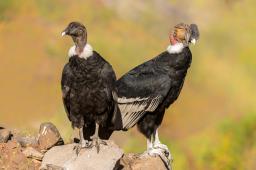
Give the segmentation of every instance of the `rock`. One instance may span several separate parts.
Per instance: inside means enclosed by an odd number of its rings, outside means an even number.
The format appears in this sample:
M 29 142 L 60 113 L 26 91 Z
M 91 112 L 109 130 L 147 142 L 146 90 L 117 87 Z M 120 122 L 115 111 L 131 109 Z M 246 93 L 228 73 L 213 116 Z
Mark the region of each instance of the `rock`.
M 22 147 L 28 147 L 30 146 L 36 148 L 38 147 L 38 142 L 36 138 L 37 137 L 31 136 L 24 136 L 19 134 L 15 134 L 12 138 L 12 139 L 17 141 L 18 142 L 19 142 Z
M 165 164 L 159 156 L 157 156 L 155 157 L 144 154 L 136 154 L 130 153 L 125 155 L 121 158 L 119 168 L 116 169 L 129 170 L 140 170 L 144 169 L 149 170 L 169 170 L 170 168 L 165 166 Z
M 0 143 L 5 143 L 9 140 L 11 136 L 11 132 L 8 130 L 3 128 L 1 129 L 0 130 Z
M 75 151 L 74 148 L 77 144 L 71 144 L 60 146 L 56 146 L 51 149 L 47 151 L 43 159 L 41 167 L 41 170 L 60 169 L 66 169 L 79 170 L 83 169 L 98 170 L 113 170 L 119 163 L 120 158 L 123 156 L 123 151 L 115 144 L 111 141 L 106 141 L 108 145 L 100 145 L 100 150 L 98 154 L 95 147 L 91 148 L 86 148 L 81 150 L 78 156 L 77 156 Z
M 58 130 L 55 125 L 54 125 L 51 123 L 42 123 L 40 126 L 39 132 L 38 139 L 39 146 L 41 150 L 47 150 L 54 146 L 61 145 L 63 145 L 64 144 L 63 139 L 62 139 Z
M 44 155 L 35 149 L 36 148 L 30 147 L 25 148 L 22 152 L 27 158 L 30 158 L 38 160 L 42 160 L 42 159 Z
M 39 170 L 39 169 L 41 165 L 41 161 L 34 159 L 32 159 L 32 161 L 34 168 L 33 170 Z
M 27 159 L 25 155 L 22 153 L 20 144 L 16 141 L 8 141 L 8 143 L 0 143 L 0 169 L 9 169 L 13 170 L 20 169 L 29 169 L 27 170 L 33 169 L 37 169 L 35 168 L 39 166 L 38 165 L 36 166 L 34 162 L 29 159 Z

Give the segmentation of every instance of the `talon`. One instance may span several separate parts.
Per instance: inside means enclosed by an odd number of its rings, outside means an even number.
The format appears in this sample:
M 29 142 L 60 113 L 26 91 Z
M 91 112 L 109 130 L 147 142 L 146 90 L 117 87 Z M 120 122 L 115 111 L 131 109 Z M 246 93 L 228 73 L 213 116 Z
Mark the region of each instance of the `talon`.
M 156 149 L 162 149 L 168 152 L 169 152 L 169 148 L 165 145 L 161 143 L 157 143 L 159 144 L 155 144 L 154 147 Z
M 78 156 L 82 148 L 80 144 L 79 144 L 75 146 L 74 146 L 73 150 L 75 150 L 77 156 Z
M 81 141 L 81 142 L 73 147 L 73 151 L 74 149 L 76 151 L 76 155 L 79 155 L 80 151 L 84 148 L 90 148 L 91 144 L 87 141 Z
M 100 148 L 100 144 L 99 143 L 97 139 L 96 144 L 97 153 L 99 153 Z
M 169 151 L 165 150 L 162 149 L 164 148 L 155 148 L 150 150 L 149 149 L 148 154 L 151 156 L 155 156 L 153 157 L 159 156 L 168 167 L 170 166 L 173 161 L 173 159 Z
M 107 145 L 107 143 L 106 142 L 102 140 L 97 137 L 93 137 L 95 136 L 91 137 L 92 140 L 91 147 L 95 146 L 96 148 L 98 154 L 100 150 L 100 145 Z

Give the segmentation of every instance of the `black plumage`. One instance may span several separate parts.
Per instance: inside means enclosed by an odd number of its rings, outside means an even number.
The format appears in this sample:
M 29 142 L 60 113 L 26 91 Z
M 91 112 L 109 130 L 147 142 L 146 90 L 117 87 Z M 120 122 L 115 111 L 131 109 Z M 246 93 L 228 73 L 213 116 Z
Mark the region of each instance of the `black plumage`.
M 69 62 L 65 66 L 63 70 L 62 78 L 61 85 L 62 83 L 63 99 L 64 103 L 68 116 L 68 117 L 71 122 L 73 127 L 81 127 L 85 124 L 86 125 L 92 122 L 100 122 L 101 126 L 106 126 L 108 116 L 113 110 L 114 102 L 112 96 L 112 89 L 114 89 L 114 83 L 116 79 L 115 74 L 110 64 L 105 61 L 98 53 L 94 51 L 92 56 L 87 59 L 79 58 L 78 56 L 74 56 L 70 57 Z
M 116 78 L 115 73 L 110 64 L 101 56 L 88 45 L 86 40 L 87 36 L 85 27 L 81 24 L 73 21 L 65 30 L 63 34 L 71 35 L 75 43 L 75 47 L 71 48 L 69 54 L 70 56 L 69 61 L 64 67 L 62 75 L 61 84 L 63 95 L 63 101 L 67 115 L 72 124 L 72 127 L 80 129 L 80 141 L 83 148 L 86 144 L 82 142 L 85 140 L 95 139 L 97 148 L 99 148 L 99 139 L 108 139 L 113 131 L 109 130 L 112 125 L 111 120 L 117 106 L 112 95 L 114 91 Z M 94 139 L 92 137 L 94 133 Z
M 193 25 L 193 28 L 185 24 L 178 24 L 170 36 L 171 45 L 167 50 L 156 57 L 134 68 L 119 79 L 116 83 L 119 107 L 122 115 L 123 126 L 123 130 L 127 130 L 137 124 L 139 131 L 149 140 L 148 151 L 158 148 L 168 149 L 165 145 L 161 144 L 158 138 L 157 128 L 159 127 L 163 119 L 165 111 L 178 97 L 181 91 L 187 72 L 192 60 L 192 55 L 188 45 L 192 41 L 198 40 L 199 35 L 197 26 Z
M 122 110 L 122 97 L 129 98 L 138 98 L 138 100 L 134 100 L 134 102 L 129 102 L 136 106 L 137 105 L 139 106 L 144 104 L 146 106 L 142 109 L 136 110 L 134 111 L 135 115 L 139 110 L 141 113 L 134 117 L 127 128 L 130 128 L 134 123 L 138 123 L 133 120 L 140 120 L 140 122 L 144 122 L 140 118 L 147 115 L 147 113 L 154 112 L 154 115 L 159 115 L 161 120 L 162 114 L 160 116 L 158 112 L 163 112 L 166 108 L 176 100 L 179 94 L 183 84 L 186 74 L 191 62 L 192 56 L 190 51 L 188 47 L 185 47 L 181 53 L 177 54 L 171 54 L 167 52 L 164 52 L 158 56 L 153 59 L 142 64 L 133 69 L 127 73 L 117 81 L 117 85 L 119 100 L 120 105 Z M 148 137 L 149 137 L 150 132 L 143 133 Z M 152 131 L 148 128 L 144 128 L 150 131 Z M 128 105 L 126 101 L 124 105 Z M 152 124 L 147 122 L 146 124 Z

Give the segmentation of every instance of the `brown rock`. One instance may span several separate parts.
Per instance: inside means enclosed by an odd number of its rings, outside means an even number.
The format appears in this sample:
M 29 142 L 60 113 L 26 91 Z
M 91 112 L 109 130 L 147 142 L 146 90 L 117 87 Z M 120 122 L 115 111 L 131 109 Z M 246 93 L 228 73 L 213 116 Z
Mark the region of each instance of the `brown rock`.
M 20 144 L 18 142 L 14 141 L 10 141 L 7 143 L 0 143 L 0 169 L 16 170 L 17 169 L 26 169 L 30 170 L 31 169 L 35 169 L 36 166 L 35 165 L 31 160 L 26 158 L 24 154 L 22 153 Z
M 38 140 L 39 146 L 41 150 L 47 150 L 54 146 L 61 145 L 65 144 L 64 143 L 63 140 L 60 135 L 59 131 L 57 130 L 56 126 L 51 123 L 42 123 L 40 126 Z
M 33 159 L 32 158 L 32 162 L 34 166 L 34 169 L 32 170 L 39 170 L 41 165 L 41 161 Z
M 0 143 L 5 143 L 9 140 L 11 136 L 11 132 L 9 130 L 2 128 L 4 129 L 0 129 Z
M 23 147 L 32 147 L 37 148 L 38 146 L 38 142 L 36 138 L 37 137 L 31 136 L 26 136 L 19 134 L 14 134 L 12 138 L 12 140 L 14 140 L 18 142 Z
M 36 149 L 32 147 L 28 147 L 26 148 L 21 152 L 28 158 L 30 158 L 38 160 L 42 160 L 43 156 L 43 154 L 36 150 Z
M 123 156 L 120 161 L 120 166 L 116 169 L 129 170 L 145 170 L 143 169 L 150 170 L 168 170 L 169 168 L 170 167 L 166 167 L 165 163 L 163 162 L 159 156 L 153 157 L 153 156 L 138 154 L 134 154 L 130 153 Z

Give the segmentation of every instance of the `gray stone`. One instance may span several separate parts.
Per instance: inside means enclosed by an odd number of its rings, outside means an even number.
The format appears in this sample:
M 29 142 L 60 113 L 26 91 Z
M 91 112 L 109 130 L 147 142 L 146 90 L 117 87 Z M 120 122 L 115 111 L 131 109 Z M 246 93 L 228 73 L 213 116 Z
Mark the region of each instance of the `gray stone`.
M 41 169 L 42 170 L 58 169 L 69 170 L 113 170 L 119 163 L 120 158 L 123 156 L 123 151 L 115 144 L 111 141 L 106 141 L 108 145 L 100 145 L 100 149 L 99 153 L 97 153 L 97 149 L 95 147 L 91 148 L 83 148 L 77 156 L 74 147 L 78 144 L 67 144 L 69 145 L 56 146 L 49 150 L 45 155 L 42 162 Z
M 64 144 L 63 139 L 62 139 L 58 130 L 56 127 L 56 126 L 51 123 L 42 123 L 40 126 L 38 138 L 38 143 L 41 150 L 47 150 L 54 146 L 61 145 L 63 145 Z
M 31 136 L 24 136 L 19 134 L 15 134 L 12 138 L 12 139 L 17 141 L 22 147 L 26 147 L 31 146 L 36 147 L 38 146 L 38 142 L 36 138 L 37 137 Z
M 9 139 L 11 135 L 11 132 L 9 130 L 2 128 L 4 129 L 0 129 L 0 143 L 6 143 Z

